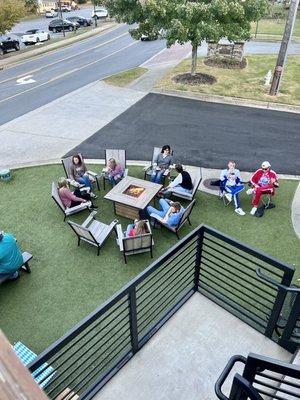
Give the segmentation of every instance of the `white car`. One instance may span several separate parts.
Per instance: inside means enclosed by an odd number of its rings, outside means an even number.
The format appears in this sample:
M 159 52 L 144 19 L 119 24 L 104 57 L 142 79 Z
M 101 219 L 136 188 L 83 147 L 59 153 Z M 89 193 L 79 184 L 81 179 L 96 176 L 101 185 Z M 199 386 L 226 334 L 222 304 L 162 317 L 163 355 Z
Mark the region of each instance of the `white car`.
M 47 18 L 51 18 L 58 17 L 58 12 L 52 9 L 47 11 L 46 10 L 45 17 Z
M 103 18 L 107 18 L 108 16 L 108 11 L 104 8 L 97 8 L 99 9 L 95 9 L 92 13 L 91 17 L 94 18 L 98 19 Z
M 33 43 L 35 44 L 39 42 L 50 40 L 50 36 L 49 32 L 39 29 L 32 29 L 34 30 L 29 30 L 25 32 L 26 33 L 21 36 L 21 40 L 24 44 L 28 44 Z

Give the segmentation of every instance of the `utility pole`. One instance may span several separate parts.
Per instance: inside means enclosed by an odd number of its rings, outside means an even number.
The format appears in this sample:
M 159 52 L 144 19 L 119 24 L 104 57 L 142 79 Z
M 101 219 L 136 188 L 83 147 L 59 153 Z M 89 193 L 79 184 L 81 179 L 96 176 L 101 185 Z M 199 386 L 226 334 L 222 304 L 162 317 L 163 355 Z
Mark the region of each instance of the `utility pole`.
M 62 22 L 62 26 L 63 36 L 65 37 L 64 21 L 62 14 L 61 4 L 61 0 L 59 0 L 59 7 L 60 15 Z
M 269 94 L 273 96 L 278 94 L 283 73 L 284 66 L 286 60 L 288 47 L 291 39 L 296 18 L 298 8 L 299 4 L 299 0 L 291 0 L 287 19 L 285 29 L 281 43 L 280 49 L 278 55 L 277 61 Z

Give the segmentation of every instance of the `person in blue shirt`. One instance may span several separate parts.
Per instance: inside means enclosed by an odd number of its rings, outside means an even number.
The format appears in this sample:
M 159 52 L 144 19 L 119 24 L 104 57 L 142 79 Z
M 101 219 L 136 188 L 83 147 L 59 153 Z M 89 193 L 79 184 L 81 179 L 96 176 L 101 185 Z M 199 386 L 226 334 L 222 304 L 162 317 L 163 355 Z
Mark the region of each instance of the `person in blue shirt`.
M 157 210 L 157 209 L 151 206 L 148 206 L 147 209 L 148 214 L 151 216 L 151 214 L 155 214 L 162 218 L 163 218 L 163 222 L 173 228 L 177 227 L 180 221 L 180 219 L 185 210 L 181 205 L 179 202 L 174 202 L 168 203 L 165 199 L 161 199 L 160 198 L 159 203 L 161 210 Z
M 12 234 L 6 233 L 0 231 L 0 276 L 8 279 L 9 280 L 13 280 L 19 277 L 19 270 L 23 263 L 23 257 L 16 240 Z
M 222 170 L 220 176 L 220 187 L 222 194 L 224 194 L 229 203 L 234 199 L 235 211 L 236 213 L 242 216 L 246 214 L 245 213 L 240 206 L 239 193 L 244 190 L 244 185 L 242 184 L 240 172 L 236 167 L 235 161 L 229 160 L 227 169 Z

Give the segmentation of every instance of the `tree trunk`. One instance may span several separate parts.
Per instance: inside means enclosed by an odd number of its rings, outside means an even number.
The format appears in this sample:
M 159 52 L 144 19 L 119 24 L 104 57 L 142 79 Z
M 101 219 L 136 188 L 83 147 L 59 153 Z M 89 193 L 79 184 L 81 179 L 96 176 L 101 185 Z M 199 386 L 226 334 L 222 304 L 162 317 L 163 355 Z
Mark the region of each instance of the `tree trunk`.
M 192 48 L 192 62 L 191 71 L 191 75 L 194 76 L 196 75 L 197 61 L 197 53 L 198 45 L 193 45 Z

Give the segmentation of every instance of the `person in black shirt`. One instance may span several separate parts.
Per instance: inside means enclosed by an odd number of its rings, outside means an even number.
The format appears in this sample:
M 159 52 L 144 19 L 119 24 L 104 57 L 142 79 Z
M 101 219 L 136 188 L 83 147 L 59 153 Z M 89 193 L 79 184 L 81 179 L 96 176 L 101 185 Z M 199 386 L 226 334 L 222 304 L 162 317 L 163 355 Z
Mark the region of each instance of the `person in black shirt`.
M 192 180 L 190 174 L 186 171 L 184 171 L 182 165 L 180 164 L 176 164 L 175 167 L 176 172 L 178 172 L 178 176 L 165 188 L 163 189 L 162 194 L 167 197 L 172 193 L 170 192 L 187 193 L 192 193 L 193 189 L 193 185 Z

